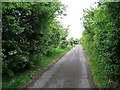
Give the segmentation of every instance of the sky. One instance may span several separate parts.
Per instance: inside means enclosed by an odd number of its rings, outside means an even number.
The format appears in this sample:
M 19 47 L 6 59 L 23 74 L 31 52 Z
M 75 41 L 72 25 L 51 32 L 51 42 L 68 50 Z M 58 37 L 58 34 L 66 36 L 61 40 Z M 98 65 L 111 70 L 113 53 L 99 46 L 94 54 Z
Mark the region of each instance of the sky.
M 66 12 L 67 16 L 63 17 L 62 22 L 63 26 L 66 27 L 69 25 L 70 25 L 69 30 L 69 34 L 67 38 L 68 39 L 72 37 L 75 39 L 75 38 L 79 38 L 78 39 L 82 37 L 82 33 L 84 29 L 85 28 L 83 28 L 81 23 L 83 22 L 79 20 L 81 19 L 79 18 L 82 18 L 83 14 L 83 9 L 89 8 L 91 8 L 89 7 L 94 5 L 94 2 L 100 1 L 98 0 L 58 0 L 60 1 L 64 4 L 67 5 L 68 8 L 67 8 Z

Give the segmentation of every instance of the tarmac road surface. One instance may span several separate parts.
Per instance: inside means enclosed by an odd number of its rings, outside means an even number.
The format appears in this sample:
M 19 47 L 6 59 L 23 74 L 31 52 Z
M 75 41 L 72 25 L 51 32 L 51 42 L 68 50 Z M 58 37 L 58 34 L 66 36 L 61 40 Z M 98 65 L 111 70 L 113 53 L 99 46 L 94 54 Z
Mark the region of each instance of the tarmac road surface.
M 57 62 L 48 70 L 41 75 L 38 80 L 29 87 L 27 88 L 96 88 L 96 86 L 94 82 L 91 74 L 90 69 L 87 63 L 87 60 L 86 59 L 81 45 L 78 45 L 76 46 L 66 54 Z

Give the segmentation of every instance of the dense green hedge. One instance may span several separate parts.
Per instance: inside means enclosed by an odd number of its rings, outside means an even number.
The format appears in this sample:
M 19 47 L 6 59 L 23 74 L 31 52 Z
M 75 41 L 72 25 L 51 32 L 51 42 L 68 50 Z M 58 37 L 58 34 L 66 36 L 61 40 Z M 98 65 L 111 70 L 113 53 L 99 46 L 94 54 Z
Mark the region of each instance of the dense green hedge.
M 63 15 L 63 11 L 65 10 L 65 6 L 63 5 L 59 2 L 55 2 L 51 0 L 51 2 L 36 2 L 38 3 L 32 2 L 2 2 L 2 20 L 3 24 L 2 42 L 2 48 L 3 56 L 2 65 L 3 75 L 4 75 L 14 76 L 15 73 L 22 71 L 29 67 L 35 66 L 37 62 L 36 60 L 38 60 L 34 55 L 38 54 L 42 56 L 43 55 L 51 55 L 54 51 L 56 47 L 60 46 L 60 42 L 62 42 L 62 40 L 65 40 L 68 33 L 57 20 L 57 16 L 62 15 Z
M 99 3 L 97 8 L 92 8 L 88 10 L 85 10 L 84 19 L 84 25 L 85 31 L 83 32 L 83 36 L 81 40 L 83 46 L 88 55 L 88 56 L 92 62 L 95 62 L 96 66 L 102 71 L 98 72 L 106 79 L 110 81 L 110 80 L 118 83 L 119 82 L 120 84 L 120 2 L 107 2 L 105 3 Z

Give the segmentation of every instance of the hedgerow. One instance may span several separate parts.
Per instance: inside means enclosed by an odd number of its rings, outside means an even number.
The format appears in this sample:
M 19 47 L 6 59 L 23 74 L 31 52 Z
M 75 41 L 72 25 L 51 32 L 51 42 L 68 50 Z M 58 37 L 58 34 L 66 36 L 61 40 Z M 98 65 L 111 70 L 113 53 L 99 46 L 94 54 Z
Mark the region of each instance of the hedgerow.
M 95 62 L 96 66 L 102 71 L 99 71 L 100 75 L 104 77 L 103 78 L 109 81 L 114 81 L 112 82 L 120 83 L 120 2 L 108 2 L 100 3 L 99 1 L 98 7 L 85 10 L 84 11 L 84 20 L 83 24 L 85 29 L 83 33 L 83 36 L 81 40 L 83 46 L 91 61 L 91 62 Z M 111 85 L 110 87 L 112 87 Z
M 37 60 L 35 56 L 38 54 L 41 56 L 44 55 L 51 55 L 53 51 L 54 53 L 55 48 L 59 47 L 63 37 L 66 38 L 66 34 L 67 32 L 62 26 L 58 20 L 57 22 L 57 17 L 61 15 L 63 15 L 63 11 L 65 10 L 65 6 L 63 5 L 59 2 L 55 2 L 51 0 L 51 2 L 2 2 L 2 26 L 3 30 L 2 35 L 2 50 L 3 54 L 2 57 L 3 57 L 2 64 L 2 71 L 3 75 L 13 76 L 17 73 L 25 70 L 28 68 L 36 66 Z

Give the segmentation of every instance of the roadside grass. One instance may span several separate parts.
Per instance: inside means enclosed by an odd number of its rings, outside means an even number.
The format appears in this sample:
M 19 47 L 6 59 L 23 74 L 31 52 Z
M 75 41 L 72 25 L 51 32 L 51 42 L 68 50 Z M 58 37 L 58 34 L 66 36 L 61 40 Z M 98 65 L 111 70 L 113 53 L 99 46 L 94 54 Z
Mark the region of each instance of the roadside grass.
M 36 63 L 38 63 L 38 65 L 33 68 L 26 71 L 22 73 L 20 73 L 15 76 L 11 79 L 8 78 L 3 76 L 2 81 L 2 88 L 3 90 L 6 89 L 13 90 L 15 88 L 17 90 L 19 90 L 32 81 L 36 76 L 38 72 L 40 73 L 41 71 L 41 73 L 51 64 L 57 60 L 71 49 L 72 47 L 71 48 L 61 49 L 57 48 L 53 54 L 49 56 L 41 56 L 43 57 L 38 56 L 38 59 L 41 59 L 37 61 L 40 61 Z
M 97 55 L 96 57 L 93 57 L 91 53 L 90 53 L 83 47 L 84 52 L 86 57 L 87 57 L 88 63 L 90 67 L 92 76 L 93 76 L 94 81 L 97 87 L 97 88 L 101 89 L 102 88 L 110 88 L 110 85 L 108 81 L 105 77 L 104 73 L 101 71 L 103 71 L 101 67 L 102 66 L 97 66 L 99 65 L 97 61 L 96 62 L 97 58 L 96 60 Z
M 91 71 L 93 76 L 93 78 L 98 88 L 109 88 L 108 84 L 109 86 L 108 81 L 104 76 L 104 75 L 101 74 L 102 70 L 103 71 L 100 67 L 99 69 L 99 65 L 98 67 L 95 61 L 96 60 L 90 60 L 92 59 L 88 60 L 88 62 L 90 66 Z
M 108 88 L 118 88 L 118 86 L 119 84 L 115 82 L 109 80 L 106 76 L 103 71 L 104 71 L 101 65 L 100 67 L 98 63 L 100 63 L 95 60 L 97 60 L 96 57 L 98 56 L 94 57 L 83 48 L 84 50 L 84 52 L 88 60 L 88 63 L 90 67 L 93 78 L 96 85 L 99 89 Z
M 103 71 L 105 71 L 103 69 L 98 66 L 98 64 L 96 64 L 95 60 L 93 61 L 94 60 L 89 60 L 88 62 L 90 66 L 92 72 L 93 78 L 98 88 L 101 89 L 107 88 L 110 89 L 108 88 L 113 88 L 117 90 L 120 90 L 120 85 L 119 87 L 120 84 L 111 80 L 108 78 L 106 76 Z M 111 89 L 111 90 L 112 90 L 113 89 Z

